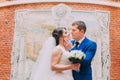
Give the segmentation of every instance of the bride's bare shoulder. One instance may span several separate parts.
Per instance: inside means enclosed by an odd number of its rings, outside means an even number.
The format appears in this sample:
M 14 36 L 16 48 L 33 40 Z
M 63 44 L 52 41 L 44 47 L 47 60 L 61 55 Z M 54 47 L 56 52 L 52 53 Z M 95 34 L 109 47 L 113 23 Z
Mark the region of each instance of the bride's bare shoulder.
M 62 50 L 58 47 L 56 46 L 53 51 L 53 54 L 62 54 Z

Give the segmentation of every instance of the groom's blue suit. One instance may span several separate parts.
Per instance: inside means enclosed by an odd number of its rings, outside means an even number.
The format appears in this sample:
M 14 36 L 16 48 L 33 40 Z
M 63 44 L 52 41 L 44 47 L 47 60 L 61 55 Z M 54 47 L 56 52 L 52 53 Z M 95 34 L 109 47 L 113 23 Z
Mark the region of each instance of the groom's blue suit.
M 73 74 L 74 80 L 92 80 L 92 75 L 91 62 L 96 52 L 97 45 L 96 44 L 96 43 L 90 40 L 85 37 L 85 38 L 80 44 L 78 47 L 78 48 L 73 47 L 72 50 L 79 50 L 83 51 L 86 55 L 86 58 L 79 64 L 81 64 L 80 68 L 80 72 L 77 72 L 73 70 Z M 75 40 L 72 40 L 72 44 L 75 45 Z

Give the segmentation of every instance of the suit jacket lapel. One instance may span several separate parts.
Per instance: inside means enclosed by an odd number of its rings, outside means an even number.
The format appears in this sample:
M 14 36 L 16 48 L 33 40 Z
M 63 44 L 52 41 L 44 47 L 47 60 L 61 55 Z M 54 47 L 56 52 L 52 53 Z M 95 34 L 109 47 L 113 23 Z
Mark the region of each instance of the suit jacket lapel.
M 83 50 L 87 41 L 87 40 L 86 36 L 85 38 L 81 43 L 78 48 L 79 50 Z
M 78 50 L 83 50 L 87 41 L 89 40 L 85 37 L 85 38 L 80 44 L 78 48 Z M 73 46 L 72 50 L 76 50 L 74 44 L 75 46 L 75 40 L 70 41 L 72 42 Z

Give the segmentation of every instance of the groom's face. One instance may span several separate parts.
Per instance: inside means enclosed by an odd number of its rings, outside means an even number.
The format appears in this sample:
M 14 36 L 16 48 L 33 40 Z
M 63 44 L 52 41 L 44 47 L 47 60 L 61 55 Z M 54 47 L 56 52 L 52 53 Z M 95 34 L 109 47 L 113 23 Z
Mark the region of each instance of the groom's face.
M 83 30 L 79 30 L 78 27 L 78 25 L 74 25 L 73 27 L 72 25 L 72 32 L 71 30 L 72 38 L 75 39 L 76 41 L 80 41 L 78 40 L 82 39 L 83 35 Z

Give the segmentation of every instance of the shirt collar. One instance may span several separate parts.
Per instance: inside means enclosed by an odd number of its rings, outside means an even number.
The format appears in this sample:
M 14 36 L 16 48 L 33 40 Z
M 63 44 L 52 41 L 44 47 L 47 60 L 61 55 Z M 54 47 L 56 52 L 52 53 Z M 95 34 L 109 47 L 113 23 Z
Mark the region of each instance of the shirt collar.
M 77 41 L 79 42 L 79 44 L 85 39 L 85 35 L 81 40 Z

